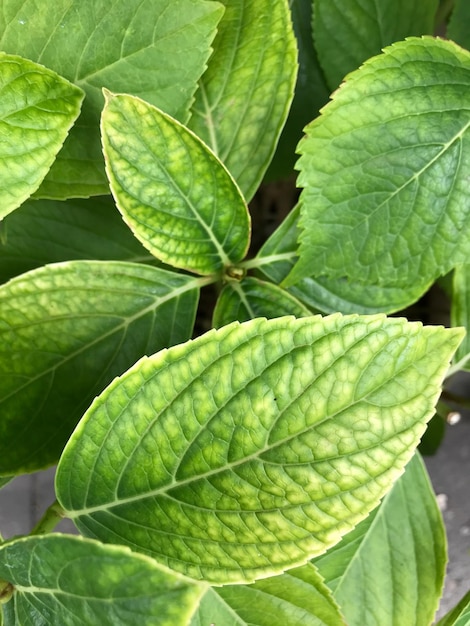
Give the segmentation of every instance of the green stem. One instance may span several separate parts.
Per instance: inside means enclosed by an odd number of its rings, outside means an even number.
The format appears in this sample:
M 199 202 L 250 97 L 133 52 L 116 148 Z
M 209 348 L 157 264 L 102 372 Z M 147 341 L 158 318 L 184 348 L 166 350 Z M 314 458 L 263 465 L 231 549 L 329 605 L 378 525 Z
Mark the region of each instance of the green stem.
M 56 500 L 45 512 L 43 516 L 32 530 L 29 535 L 41 535 L 46 534 L 52 532 L 59 522 L 66 516 L 64 511 Z
M 435 27 L 436 29 L 443 24 L 446 23 L 448 18 L 454 7 L 454 0 L 443 0 L 440 4 L 436 14 L 435 21 Z

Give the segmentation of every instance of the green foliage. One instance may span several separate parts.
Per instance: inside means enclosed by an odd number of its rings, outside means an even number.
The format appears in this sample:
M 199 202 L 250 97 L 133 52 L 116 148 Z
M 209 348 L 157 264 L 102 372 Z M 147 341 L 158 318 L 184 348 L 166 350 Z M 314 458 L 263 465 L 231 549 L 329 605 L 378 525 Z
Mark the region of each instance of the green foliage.
M 58 0 L 52 13 L 44 0 L 4 0 L 0 17 L 0 221 L 0 488 L 17 475 L 57 464 L 55 501 L 29 535 L 0 542 L 0 622 L 6 626 L 131 624 L 216 626 L 430 626 L 441 594 L 447 553 L 442 519 L 417 449 L 433 449 L 445 421 L 433 415 L 452 359 L 452 372 L 466 367 L 470 346 L 459 326 L 468 327 L 468 218 L 470 53 L 452 41 L 431 37 L 435 24 L 466 46 L 467 3 L 427 1 L 225 0 Z M 299 144 L 300 202 L 268 232 L 252 199 L 263 178 L 290 177 L 303 125 L 309 124 Z M 451 329 L 407 321 L 405 308 L 419 299 L 440 276 L 453 271 Z M 469 623 L 468 595 L 439 624 L 463 626 Z M 62 516 L 72 520 L 83 537 L 51 534 Z M 330 90 L 345 80 L 326 105 Z

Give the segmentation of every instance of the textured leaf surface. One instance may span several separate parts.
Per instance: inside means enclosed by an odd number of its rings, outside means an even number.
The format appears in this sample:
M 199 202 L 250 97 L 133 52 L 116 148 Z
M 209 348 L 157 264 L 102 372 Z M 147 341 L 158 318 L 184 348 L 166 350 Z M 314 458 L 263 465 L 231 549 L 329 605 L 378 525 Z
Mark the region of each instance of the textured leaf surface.
M 60 198 L 108 193 L 99 138 L 99 116 L 103 105 L 102 86 L 117 92 L 123 91 L 139 96 L 160 107 L 179 119 L 186 120 L 197 83 L 205 68 L 210 49 L 223 9 L 218 3 L 201 0 L 128 0 L 56 0 L 53 11 L 45 11 L 43 3 L 32 0 L 3 0 L 0 18 L 0 49 L 21 55 L 43 64 L 83 88 L 87 95 L 81 116 L 77 124 L 40 192 L 42 196 Z
M 246 205 L 236 184 L 218 159 L 193 133 L 158 109 L 132 96 L 108 94 L 102 118 L 102 133 L 107 172 L 113 194 L 124 218 L 140 241 L 158 258 L 166 263 L 202 274 L 215 273 L 243 258 L 247 250 L 250 234 L 250 220 Z
M 432 488 L 421 458 L 416 454 L 408 465 L 404 474 L 396 483 L 381 505 L 349 535 L 324 556 L 318 558 L 315 563 L 331 588 L 349 626 L 429 626 L 434 617 L 442 591 L 447 558 L 445 530 Z
M 295 38 L 290 18 L 289 8 L 286 0 L 221 0 L 226 7 L 214 44 L 214 53 L 210 59 L 208 68 L 200 81 L 189 125 L 192 130 L 206 142 L 225 164 L 236 180 L 248 202 L 254 194 L 270 161 L 282 128 L 286 119 L 293 96 L 297 70 L 297 55 Z
M 77 259 L 116 260 L 156 262 L 154 258 L 141 245 L 123 222 L 120 214 L 111 198 L 105 197 L 96 197 L 89 200 L 49 201 L 40 200 L 28 201 L 4 219 L 0 233 L 0 282 L 45 264 Z
M 466 328 L 467 332 L 455 355 L 455 361 L 458 362 L 470 353 L 470 265 L 467 264 L 457 265 L 453 273 L 453 284 L 451 304 L 451 322 L 453 326 L 462 326 Z M 463 369 L 470 370 L 470 364 L 468 361 L 463 365 Z
M 59 464 L 56 485 L 59 500 L 82 533 L 106 541 L 126 544 L 191 577 L 220 583 L 249 582 L 301 564 L 336 542 L 379 503 L 410 457 L 433 411 L 448 361 L 461 338 L 463 330 L 426 327 L 399 319 L 337 315 L 326 317 L 258 319 L 241 324 L 234 323 L 140 361 L 96 399 L 70 439 Z
M 150 354 L 173 343 L 186 340 L 191 336 L 198 297 L 198 283 L 195 279 L 143 265 L 118 262 L 98 262 L 74 261 L 33 270 L 0 287 L 0 407 L 2 418 L 0 426 L 0 474 L 14 474 L 41 468 L 56 461 L 69 435 L 93 398 L 117 375 L 123 372 L 144 354 Z
M 464 597 L 453 610 L 452 610 L 438 622 L 436 626 L 470 626 L 470 591 Z
M 78 537 L 62 535 L 51 535 L 42 537 L 27 537 L 0 546 L 0 577 L 12 583 L 16 590 L 12 599 L 7 604 L 6 626 L 81 626 L 85 625 L 122 626 L 185 626 L 197 604 L 203 588 L 159 566 L 152 560 L 132 552 L 128 548 L 105 545 Z
M 72 125 L 78 116 L 84 95 L 80 89 L 50 70 L 21 57 L 0 52 L 0 177 L 2 181 L 0 192 L 0 220 L 23 203 L 38 187 L 50 168 Z
M 434 22 L 439 0 L 354 0 L 314 0 L 314 39 L 320 61 L 331 89 L 335 89 L 347 73 L 357 68 L 370 57 L 380 53 L 385 46 L 410 36 L 434 34 Z
M 298 72 L 294 98 L 291 107 L 286 123 L 283 129 L 272 161 L 269 166 L 266 176 L 269 179 L 277 179 L 293 176 L 296 158 L 295 149 L 303 133 L 304 128 L 318 113 L 320 109 L 328 100 L 330 92 L 326 85 L 323 73 L 320 68 L 312 37 L 312 0 L 289 0 L 291 14 L 298 50 Z
M 404 309 L 417 300 L 430 286 L 432 282 L 419 280 L 402 287 L 366 284 L 358 280 L 334 279 L 330 277 L 308 276 L 289 288 L 288 292 L 311 308 L 328 313 L 336 312 L 369 314 L 374 313 L 390 313 Z M 259 251 L 257 258 L 261 274 L 277 284 L 282 283 L 294 266 L 297 259 L 297 240 L 299 235 L 298 222 L 300 206 L 297 206 L 287 217 Z
M 297 317 L 310 316 L 312 312 L 284 290 L 273 284 L 251 277 L 247 277 L 240 281 L 232 281 L 226 285 L 218 298 L 213 317 L 213 324 L 216 328 L 237 320 L 241 322 L 258 317 L 276 318 L 286 315 L 293 315 Z
M 349 78 L 320 116 L 307 128 L 307 137 L 300 143 L 299 184 L 303 187 L 302 202 L 300 260 L 288 279 L 290 285 L 303 277 L 320 274 L 394 286 L 403 286 L 436 278 L 467 258 L 470 252 L 469 221 L 470 204 L 467 192 L 467 180 L 470 170 L 469 130 L 470 54 L 451 42 L 430 38 L 408 40 L 387 48 L 384 53 L 370 60 Z
M 470 6 L 467 0 L 454 0 L 452 13 L 447 28 L 447 36 L 460 45 L 468 49 L 470 48 Z
M 284 575 L 261 580 L 249 586 L 241 585 L 212 588 L 207 591 L 192 619 L 191 626 L 206 626 L 210 624 L 219 624 L 223 626 L 271 626 L 279 624 L 283 626 L 345 626 L 338 607 L 331 594 L 313 565 L 307 563 L 304 567 L 294 569 Z

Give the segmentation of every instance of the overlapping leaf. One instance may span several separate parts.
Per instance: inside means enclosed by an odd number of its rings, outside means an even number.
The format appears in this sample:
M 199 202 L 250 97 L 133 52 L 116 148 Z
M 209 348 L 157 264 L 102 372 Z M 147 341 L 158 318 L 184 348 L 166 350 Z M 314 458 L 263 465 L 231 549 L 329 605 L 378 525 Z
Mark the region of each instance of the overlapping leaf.
M 211 147 L 235 178 L 248 201 L 252 198 L 270 161 L 289 110 L 293 95 L 297 71 L 297 51 L 287 0 L 221 0 L 226 8 L 224 16 L 220 22 L 212 56 L 207 70 L 200 81 L 189 127 Z
M 335 89 L 347 73 L 359 67 L 364 61 L 377 54 L 386 46 L 410 36 L 434 34 L 434 22 L 439 0 L 361 0 L 314 0 L 314 39 L 320 61 L 331 89 Z
M 107 94 L 107 103 L 102 116 L 102 136 L 108 177 L 117 205 L 138 239 L 158 258 L 166 263 L 202 274 L 219 273 L 226 267 L 241 260 L 247 251 L 250 235 L 250 217 L 241 193 L 226 169 L 205 144 L 186 128 L 156 108 L 133 96 Z
M 431 416 L 448 361 L 461 339 L 463 330 L 426 327 L 397 318 L 336 315 L 328 317 L 261 319 L 231 324 L 141 361 L 111 384 L 94 402 L 66 446 L 57 470 L 56 489 L 61 505 L 83 533 L 109 542 L 124 543 L 191 577 L 219 583 L 246 582 L 272 575 L 300 564 L 334 544 L 377 505 L 409 459 Z
M 0 237 L 0 282 L 45 264 L 77 259 L 118 260 L 155 262 L 156 260 L 144 249 L 124 223 L 111 197 L 97 197 L 89 200 L 49 201 L 40 200 L 28 201 L 4 220 Z
M 207 626 L 207 624 L 219 624 L 225 626 L 271 626 L 279 624 L 285 626 L 346 626 L 344 621 L 330 591 L 313 565 L 307 563 L 304 567 L 294 569 L 284 575 L 261 580 L 249 586 L 241 585 L 212 588 L 206 592 L 191 622 L 191 626 Z
M 216 2 L 199 0 L 124 0 L 56 0 L 53 11 L 45 10 L 45 5 L 35 0 L 4 0 L 0 17 L 0 48 L 8 52 L 19 54 L 45 65 L 84 89 L 87 95 L 81 116 L 40 191 L 40 196 L 60 198 L 108 193 L 99 139 L 99 116 L 103 103 L 101 87 L 135 94 L 157 105 L 182 120 L 186 120 L 197 83 L 206 66 L 217 25 L 224 8 Z
M 314 277 L 316 268 L 312 268 L 313 275 L 302 279 L 287 291 L 311 308 L 328 313 L 336 312 L 369 314 L 374 313 L 391 313 L 405 308 L 417 300 L 430 286 L 430 281 L 418 280 L 402 287 L 366 284 L 360 280 L 336 279 L 320 276 Z M 259 262 L 258 271 L 276 284 L 280 284 L 288 275 L 297 260 L 299 205 L 287 217 L 259 251 L 257 259 Z
M 304 317 L 313 313 L 288 293 L 274 284 L 259 280 L 253 277 L 247 277 L 240 281 L 230 281 L 224 288 L 219 296 L 213 315 L 213 324 L 216 328 L 237 320 L 241 322 L 258 317 L 274 318 L 286 315 L 293 315 L 297 317 Z
M 365 283 L 404 287 L 413 283 L 433 280 L 467 259 L 470 252 L 469 209 L 467 182 L 470 171 L 469 128 L 470 54 L 451 42 L 429 38 L 410 39 L 387 48 L 384 53 L 370 60 L 349 78 L 320 116 L 307 128 L 307 137 L 300 143 L 299 184 L 303 187 L 301 217 L 300 259 L 285 283 L 291 284 L 307 276 L 326 275 L 339 278 L 345 276 Z
M 93 398 L 117 375 L 123 372 L 144 354 L 150 354 L 173 343 L 186 340 L 191 336 L 198 296 L 198 280 L 147 266 L 121 262 L 73 261 L 34 270 L 7 283 L 0 288 L 0 407 L 0 475 L 15 474 L 42 468 L 56 461 L 69 435 Z
M 469 626 L 470 622 L 470 592 L 468 592 L 462 599 L 454 609 L 452 610 L 438 622 L 436 626 Z
M 331 588 L 349 626 L 396 626 L 429 626 L 434 617 L 442 591 L 447 558 L 445 530 L 432 488 L 421 458 L 417 454 L 409 463 L 404 474 L 397 482 L 379 507 L 351 533 L 325 555 L 318 558 L 315 563 Z
M 15 589 L 12 597 L 5 606 L 5 626 L 81 626 L 85 625 L 116 626 L 186 626 L 203 592 L 204 588 L 162 568 L 152 560 L 132 552 L 128 548 L 105 545 L 78 537 L 62 535 L 50 535 L 42 537 L 26 537 L 0 546 L 0 577 L 14 585 Z
M 39 186 L 50 168 L 72 125 L 78 116 L 84 95 L 82 91 L 54 72 L 46 68 L 21 57 L 0 52 L 0 177 L 2 181 L 0 192 L 0 220 L 23 203 Z

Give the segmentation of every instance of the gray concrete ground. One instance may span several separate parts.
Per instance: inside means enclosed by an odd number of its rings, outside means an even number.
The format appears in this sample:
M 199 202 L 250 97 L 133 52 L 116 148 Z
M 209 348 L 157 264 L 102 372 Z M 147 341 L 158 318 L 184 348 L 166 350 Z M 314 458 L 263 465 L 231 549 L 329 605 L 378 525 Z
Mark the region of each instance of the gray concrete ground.
M 427 457 L 426 462 L 435 490 L 439 497 L 447 529 L 449 546 L 449 561 L 446 587 L 439 614 L 443 616 L 470 588 L 470 496 L 469 482 L 470 472 L 470 414 L 466 414 L 458 424 L 448 427 L 446 437 L 437 454 L 433 457 Z M 41 473 L 19 477 L 4 487 L 0 492 L 0 530 L 5 538 L 18 534 L 27 533 L 33 527 L 49 504 L 54 501 L 53 482 L 55 470 L 51 469 Z M 64 520 L 56 530 L 72 533 L 74 528 L 70 521 Z

